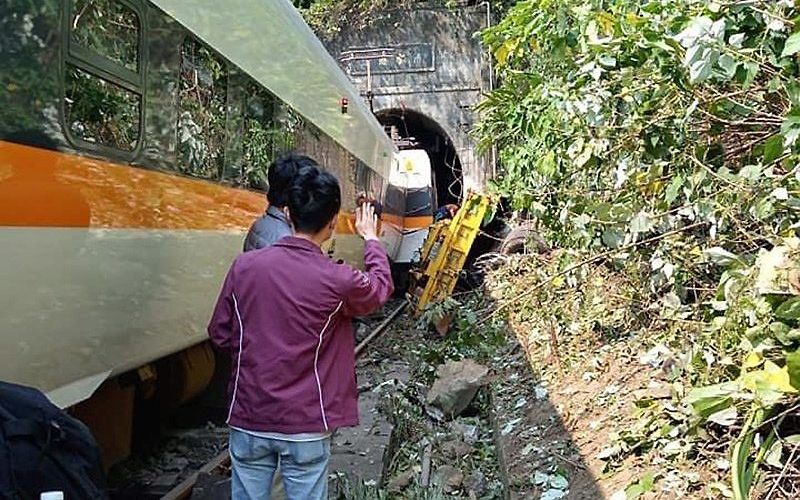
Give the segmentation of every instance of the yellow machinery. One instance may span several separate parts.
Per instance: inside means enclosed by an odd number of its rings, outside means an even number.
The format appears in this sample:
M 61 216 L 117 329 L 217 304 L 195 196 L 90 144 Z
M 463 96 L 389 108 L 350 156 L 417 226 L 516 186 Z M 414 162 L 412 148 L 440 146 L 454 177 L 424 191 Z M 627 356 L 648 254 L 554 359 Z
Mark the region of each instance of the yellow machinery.
M 415 316 L 420 316 L 427 306 L 444 300 L 452 294 L 459 275 L 472 245 L 479 232 L 480 228 L 491 202 L 489 197 L 475 193 L 469 193 L 463 205 L 457 212 L 452 220 L 437 222 L 432 226 L 420 252 L 420 261 L 416 270 L 412 272 L 411 300 L 415 302 Z M 421 288 L 421 294 L 416 293 Z

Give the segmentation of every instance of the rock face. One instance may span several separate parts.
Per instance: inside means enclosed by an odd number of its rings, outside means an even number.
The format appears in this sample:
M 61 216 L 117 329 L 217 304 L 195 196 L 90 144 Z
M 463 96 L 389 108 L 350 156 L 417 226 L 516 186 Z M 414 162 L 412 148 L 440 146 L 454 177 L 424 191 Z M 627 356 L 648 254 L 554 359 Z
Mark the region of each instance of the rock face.
M 488 373 L 488 368 L 470 359 L 447 363 L 438 367 L 437 372 L 437 377 L 427 396 L 427 403 L 440 410 L 447 416 L 452 418 L 462 413 L 475 396 L 478 390 L 486 381 Z
M 327 49 L 340 64 L 358 89 L 364 90 L 370 86 L 374 92 L 374 109 L 379 115 L 383 112 L 387 118 L 396 110 L 408 127 L 399 130 L 415 137 L 424 129 L 414 128 L 421 117 L 434 126 L 452 143 L 463 171 L 464 190 L 484 185 L 491 171 L 488 156 L 475 153 L 475 142 L 463 123 L 476 123 L 480 115 L 472 105 L 481 101 L 483 93 L 491 88 L 489 62 L 480 40 L 471 35 L 487 27 L 486 6 L 460 5 L 474 2 L 453 2 L 447 9 L 426 5 L 432 2 L 407 2 L 408 8 L 396 9 L 398 2 L 383 2 L 387 5 L 364 27 L 357 29 L 344 29 L 334 35 L 322 37 Z M 395 54 L 384 61 L 374 61 L 368 81 L 363 62 L 342 60 L 349 54 L 356 54 L 375 47 L 388 47 Z M 440 198 L 447 199 L 448 184 L 445 177 L 437 177 L 435 185 L 440 189 Z M 435 175 L 440 175 L 440 169 L 432 169 Z

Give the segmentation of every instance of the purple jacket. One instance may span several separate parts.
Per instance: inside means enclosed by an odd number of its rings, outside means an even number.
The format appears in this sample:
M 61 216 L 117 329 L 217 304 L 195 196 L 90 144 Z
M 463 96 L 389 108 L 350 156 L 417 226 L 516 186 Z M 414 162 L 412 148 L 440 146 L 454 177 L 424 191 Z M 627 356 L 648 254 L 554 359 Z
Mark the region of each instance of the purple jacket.
M 232 357 L 231 400 L 228 421 L 229 425 L 247 430 L 286 433 L 321 432 L 358 424 L 358 414 L 352 317 L 373 312 L 385 303 L 394 290 L 387 255 L 380 242 L 368 241 L 365 245 L 365 272 L 332 261 L 314 244 L 304 239 L 285 237 L 270 247 L 241 254 L 234 261 L 225 280 L 208 329 L 212 342 L 218 347 L 229 350 Z

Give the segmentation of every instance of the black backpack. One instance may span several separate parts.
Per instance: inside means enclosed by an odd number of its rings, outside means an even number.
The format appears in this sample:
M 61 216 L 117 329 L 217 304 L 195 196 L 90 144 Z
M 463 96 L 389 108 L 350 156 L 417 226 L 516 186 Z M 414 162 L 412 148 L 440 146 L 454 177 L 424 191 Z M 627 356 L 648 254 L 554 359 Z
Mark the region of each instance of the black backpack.
M 66 500 L 83 500 L 106 499 L 105 480 L 97 445 L 88 428 L 80 421 L 68 415 L 50 402 L 42 393 L 35 389 L 8 383 L 0 382 L 0 500 L 17 500 L 38 499 L 42 491 L 62 491 Z

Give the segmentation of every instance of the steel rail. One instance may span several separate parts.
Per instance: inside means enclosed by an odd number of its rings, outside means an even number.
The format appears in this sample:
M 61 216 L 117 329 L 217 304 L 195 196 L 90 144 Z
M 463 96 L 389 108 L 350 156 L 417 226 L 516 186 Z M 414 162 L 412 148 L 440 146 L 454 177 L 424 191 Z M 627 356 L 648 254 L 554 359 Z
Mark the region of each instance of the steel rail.
M 364 339 L 355 349 L 355 356 L 358 357 L 363 350 L 368 344 L 372 340 L 383 332 L 386 328 L 404 309 L 408 304 L 408 300 L 406 299 L 393 311 L 368 335 Z

